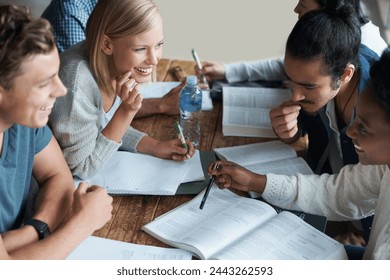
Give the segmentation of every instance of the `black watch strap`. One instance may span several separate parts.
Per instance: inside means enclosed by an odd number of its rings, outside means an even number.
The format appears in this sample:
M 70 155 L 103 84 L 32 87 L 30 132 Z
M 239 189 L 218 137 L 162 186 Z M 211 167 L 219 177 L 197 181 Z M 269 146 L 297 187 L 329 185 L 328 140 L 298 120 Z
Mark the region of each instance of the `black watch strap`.
M 26 222 L 25 221 L 25 225 L 30 225 L 34 227 L 38 234 L 39 238 L 39 240 L 41 240 L 48 236 L 50 234 L 50 230 L 48 225 L 46 223 L 36 219 L 31 219 Z

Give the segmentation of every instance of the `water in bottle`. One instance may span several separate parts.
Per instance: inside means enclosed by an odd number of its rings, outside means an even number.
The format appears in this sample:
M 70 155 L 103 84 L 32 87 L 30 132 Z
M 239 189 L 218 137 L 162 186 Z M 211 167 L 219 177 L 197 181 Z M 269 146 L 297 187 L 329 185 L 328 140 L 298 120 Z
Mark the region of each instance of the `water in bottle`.
M 196 76 L 189 75 L 191 76 L 187 76 L 186 84 L 183 88 L 180 93 L 180 124 L 183 130 L 184 137 L 192 142 L 195 148 L 199 145 L 200 137 L 201 108 L 202 104 L 202 92 L 198 86 L 198 81 Z

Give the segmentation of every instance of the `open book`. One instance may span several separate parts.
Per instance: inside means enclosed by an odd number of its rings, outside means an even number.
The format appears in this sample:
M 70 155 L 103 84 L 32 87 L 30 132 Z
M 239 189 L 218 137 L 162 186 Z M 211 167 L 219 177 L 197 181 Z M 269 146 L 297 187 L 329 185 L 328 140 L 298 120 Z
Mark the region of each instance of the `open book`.
M 313 174 L 313 172 L 304 159 L 300 157 L 297 157 L 296 151 L 289 145 L 277 140 L 273 141 L 269 141 L 265 142 L 229 147 L 215 148 L 214 151 L 218 158 L 234 162 L 254 172 L 262 174 L 271 173 L 277 174 L 292 175 L 297 173 L 306 174 Z
M 181 162 L 170 160 L 162 159 L 148 155 L 143 154 L 120 151 L 115 152 L 111 158 L 107 161 L 98 174 L 91 178 L 83 180 L 91 184 L 100 185 L 106 187 L 109 194 L 126 195 L 132 194 L 145 195 L 175 195 L 181 183 L 196 181 L 204 181 L 204 175 L 199 152 L 197 149 L 192 158 Z M 82 180 L 75 178 L 75 186 Z
M 253 172 L 261 174 L 273 173 L 274 174 L 293 175 L 297 173 L 306 174 L 313 174 L 313 172 L 304 159 L 300 157 L 297 157 L 296 151 L 289 145 L 278 140 L 265 142 L 231 147 L 215 148 L 214 151 L 219 159 L 235 162 Z M 259 197 L 255 193 L 251 193 L 251 197 Z
M 193 256 L 187 251 L 178 249 L 155 247 L 157 246 L 142 245 L 125 242 L 92 236 L 90 236 L 81 243 L 66 259 L 69 260 L 190 260 Z
M 289 90 L 279 88 L 247 87 L 223 87 L 223 136 L 265 137 L 272 138 L 277 138 L 272 128 L 269 116 L 269 113 L 271 109 L 278 106 L 285 101 L 290 100 L 291 95 Z
M 237 195 L 227 189 L 221 190 L 214 185 L 210 191 L 207 202 L 203 210 L 198 209 L 203 196 L 203 192 L 190 201 L 146 224 L 142 229 L 149 234 L 161 241 L 171 246 L 191 251 L 202 259 L 220 259 L 229 260 L 238 259 L 242 260 L 267 259 L 317 259 L 321 260 L 328 259 L 347 259 L 343 245 L 314 228 L 292 213 L 284 211 L 278 214 L 271 206 L 261 201 Z
M 298 157 L 296 151 L 289 145 L 278 140 L 265 142 L 231 147 L 217 148 L 213 149 L 218 158 L 234 162 L 253 172 L 261 174 L 273 173 L 274 174 L 293 175 L 298 173 L 305 174 L 314 174 L 310 167 L 304 159 L 300 157 Z M 249 193 L 253 197 L 259 197 L 260 195 L 254 192 Z

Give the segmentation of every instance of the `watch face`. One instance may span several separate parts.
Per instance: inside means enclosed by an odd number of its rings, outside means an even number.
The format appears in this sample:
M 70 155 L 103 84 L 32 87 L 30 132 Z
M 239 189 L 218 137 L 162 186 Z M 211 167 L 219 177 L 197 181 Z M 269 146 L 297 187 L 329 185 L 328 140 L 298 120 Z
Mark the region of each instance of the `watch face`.
M 41 229 L 42 237 L 44 238 L 46 237 L 49 236 L 50 233 L 48 225 L 45 223 L 44 222 L 44 226 L 43 224 Z

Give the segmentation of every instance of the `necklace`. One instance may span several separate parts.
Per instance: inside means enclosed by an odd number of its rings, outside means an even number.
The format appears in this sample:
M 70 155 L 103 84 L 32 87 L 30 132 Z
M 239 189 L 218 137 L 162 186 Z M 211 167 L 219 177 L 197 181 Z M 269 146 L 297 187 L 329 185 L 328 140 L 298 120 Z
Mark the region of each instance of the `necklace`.
M 3 142 L 4 136 L 4 132 L 1 132 L 0 135 L 0 158 L 2 154 Z

